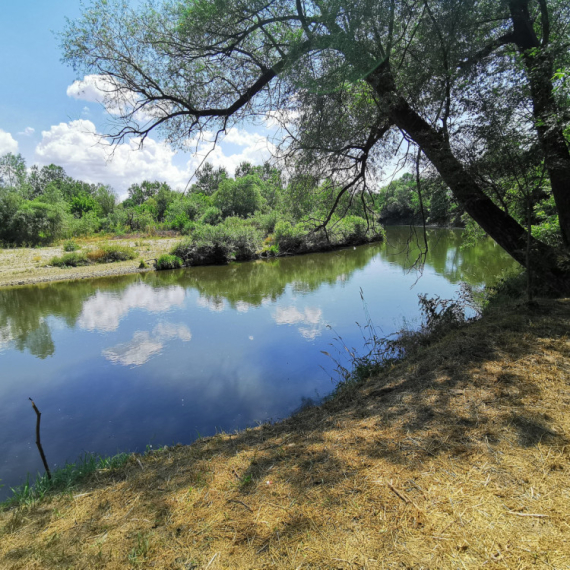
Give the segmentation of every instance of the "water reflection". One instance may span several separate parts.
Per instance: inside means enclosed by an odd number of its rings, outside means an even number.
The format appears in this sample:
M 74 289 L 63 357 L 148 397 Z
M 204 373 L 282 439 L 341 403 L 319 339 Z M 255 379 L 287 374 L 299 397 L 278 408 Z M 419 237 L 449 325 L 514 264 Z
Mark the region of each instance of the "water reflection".
M 3 404 L 0 420 L 0 478 L 5 486 L 0 497 L 28 471 L 34 472 L 42 467 L 33 445 L 34 418 L 30 418 L 28 397 L 32 395 L 42 411 L 42 440 L 49 460 L 56 463 L 74 459 L 84 450 L 106 453 L 144 448 L 149 443 L 191 442 L 199 434 L 208 435 L 219 429 L 230 431 L 269 418 L 276 420 L 296 410 L 304 399 L 317 399 L 332 390 L 330 375 L 321 370 L 331 363 L 320 351 L 328 349 L 334 335 L 326 329 L 329 324 L 351 348 L 362 344 L 362 335 L 354 322 L 362 318 L 361 287 L 375 324 L 386 335 L 400 327 L 402 317 L 412 322 L 417 313 L 417 293 L 452 297 L 460 280 L 476 285 L 487 282 L 515 264 L 488 240 L 473 248 L 461 249 L 461 233 L 450 231 L 429 231 L 426 267 L 420 280 L 408 270 L 418 254 L 407 228 L 388 228 L 388 242 L 333 252 L 216 267 L 202 267 L 113 278 L 0 290 L 0 398 Z
M 294 306 L 287 307 L 278 307 L 272 315 L 277 325 L 296 325 L 298 330 L 302 337 L 308 340 L 313 340 L 316 336 L 320 335 L 325 326 L 322 310 L 316 307 L 306 307 L 302 312 Z
M 184 288 L 177 286 L 165 287 L 157 289 L 143 283 L 136 283 L 119 294 L 102 291 L 99 291 L 85 302 L 77 324 L 85 330 L 114 331 L 119 327 L 120 322 L 131 310 L 140 309 L 155 313 L 164 312 L 174 307 L 180 307 L 184 303 L 185 295 Z
M 238 264 L 222 267 L 198 267 L 187 270 L 128 276 L 98 280 L 56 284 L 0 291 L 0 351 L 10 347 L 29 352 L 40 359 L 54 355 L 55 348 L 48 317 L 58 317 L 69 327 L 77 326 L 88 331 L 109 332 L 118 330 L 122 320 L 131 312 L 138 309 L 152 313 L 161 313 L 183 306 L 189 289 L 197 291 L 196 306 L 219 312 L 229 309 L 246 312 L 251 308 L 278 301 L 289 285 L 293 294 L 305 295 L 324 285 L 344 287 L 356 272 L 362 269 L 376 256 L 407 273 L 419 253 L 418 242 L 424 247 L 422 234 L 405 227 L 388 228 L 388 242 L 328 253 Z M 424 265 L 452 283 L 464 281 L 472 285 L 481 285 L 516 265 L 492 240 L 482 240 L 473 247 L 461 248 L 462 236 L 459 230 L 428 230 L 428 251 Z M 319 328 L 310 314 L 301 319 L 296 315 L 297 322 L 303 321 L 311 330 L 303 330 L 310 339 L 317 336 Z M 285 324 L 284 308 L 274 316 L 277 324 Z M 146 346 L 150 349 L 158 343 L 149 339 Z
M 178 339 L 183 342 L 189 342 L 192 337 L 191 333 L 187 326 L 183 324 L 176 325 L 171 323 L 161 322 L 154 328 L 152 332 L 144 331 L 136 331 L 133 336 L 132 340 L 126 343 L 121 343 L 115 346 L 102 351 L 103 356 L 109 361 L 126 366 L 139 366 L 147 362 L 152 356 L 161 352 L 164 347 L 166 341 Z

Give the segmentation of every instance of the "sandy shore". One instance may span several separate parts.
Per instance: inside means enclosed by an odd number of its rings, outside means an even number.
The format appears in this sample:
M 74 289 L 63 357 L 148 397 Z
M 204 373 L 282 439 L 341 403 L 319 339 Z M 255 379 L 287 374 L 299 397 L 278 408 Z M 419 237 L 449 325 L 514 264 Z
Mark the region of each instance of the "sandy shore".
M 164 253 L 168 253 L 180 238 L 170 238 L 136 238 L 104 240 L 100 239 L 76 240 L 82 249 L 94 248 L 106 242 L 133 247 L 137 253 L 137 258 L 128 261 L 71 268 L 61 268 L 48 266 L 50 261 L 54 256 L 60 256 L 64 253 L 62 245 L 48 247 L 30 248 L 0 249 L 0 287 L 6 287 L 26 285 L 56 281 L 94 278 L 127 274 L 131 273 L 149 271 L 149 269 L 139 269 L 140 260 L 144 259 L 152 267 L 151 261 Z

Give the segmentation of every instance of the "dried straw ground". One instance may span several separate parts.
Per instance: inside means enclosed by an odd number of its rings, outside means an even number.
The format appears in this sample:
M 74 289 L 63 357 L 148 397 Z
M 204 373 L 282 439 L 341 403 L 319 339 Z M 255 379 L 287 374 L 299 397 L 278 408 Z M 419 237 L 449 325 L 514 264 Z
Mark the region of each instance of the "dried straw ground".
M 0 568 L 126 568 L 213 569 L 492 568 L 570 568 L 570 448 L 568 440 L 570 433 L 570 301 L 541 301 L 536 308 L 514 307 L 467 326 L 366 383 L 358 390 L 320 408 L 308 410 L 280 424 L 263 426 L 231 436 L 224 435 L 134 458 L 118 472 L 100 473 L 72 495 L 60 496 L 33 506 L 0 514 Z

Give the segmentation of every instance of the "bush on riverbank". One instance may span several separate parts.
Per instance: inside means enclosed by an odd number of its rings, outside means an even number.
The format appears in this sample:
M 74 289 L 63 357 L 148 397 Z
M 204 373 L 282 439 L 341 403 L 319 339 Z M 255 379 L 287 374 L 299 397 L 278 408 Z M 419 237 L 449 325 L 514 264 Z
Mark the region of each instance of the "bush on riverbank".
M 354 215 L 343 219 L 334 218 L 326 229 L 315 230 L 315 224 L 306 221 L 295 224 L 287 221 L 276 221 L 275 217 L 264 216 L 263 218 L 253 217 L 246 220 L 234 217 L 227 218 L 221 223 L 215 226 L 196 224 L 188 237 L 173 249 L 172 253 L 182 259 L 185 265 L 225 264 L 231 261 L 243 261 L 271 255 L 284 255 L 323 251 L 348 245 L 358 245 L 374 241 L 381 241 L 384 237 L 384 232 L 380 226 L 368 228 L 365 220 Z M 264 230 L 273 227 L 275 233 L 267 235 Z
M 164 270 L 177 269 L 183 266 L 182 260 L 178 257 L 174 255 L 162 254 L 156 261 L 155 266 L 157 270 Z
M 62 268 L 69 267 L 75 267 L 89 265 L 90 263 L 85 252 L 81 251 L 74 251 L 72 252 L 66 253 L 60 257 L 55 256 L 50 260 L 49 265 Z
M 87 251 L 87 256 L 90 261 L 97 263 L 109 263 L 134 259 L 137 255 L 135 250 L 133 248 L 126 246 L 112 244 L 114 245 L 104 245 L 93 250 Z
M 109 263 L 134 259 L 136 256 L 136 251 L 130 247 L 119 245 L 104 245 L 88 251 L 71 251 L 60 257 L 53 257 L 50 261 L 50 265 L 58 267 L 71 267 L 84 266 L 93 263 Z

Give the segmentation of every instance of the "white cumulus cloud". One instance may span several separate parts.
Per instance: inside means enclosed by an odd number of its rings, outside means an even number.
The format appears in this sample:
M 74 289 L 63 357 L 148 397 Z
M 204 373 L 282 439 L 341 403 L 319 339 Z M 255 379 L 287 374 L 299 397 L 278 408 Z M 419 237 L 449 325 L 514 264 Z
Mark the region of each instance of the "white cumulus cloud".
M 122 197 L 130 185 L 145 180 L 158 180 L 166 182 L 175 189 L 184 190 L 195 171 L 200 165 L 211 146 L 206 142 L 199 143 L 195 152 L 182 167 L 175 164 L 176 151 L 165 142 L 160 142 L 148 137 L 141 148 L 139 139 L 134 138 L 126 142 L 111 147 L 102 137 L 91 120 L 80 119 L 52 126 L 48 131 L 42 131 L 42 139 L 35 149 L 36 159 L 41 166 L 53 163 L 62 166 L 70 176 L 91 183 L 99 182 L 112 185 Z M 263 135 L 249 133 L 241 129 L 233 128 L 228 131 L 228 143 L 238 147 L 240 152 L 229 153 L 224 143 L 220 144 L 206 157 L 215 167 L 223 166 L 232 174 L 242 161 L 261 164 L 270 157 L 273 146 Z
M 42 139 L 36 148 L 36 158 L 40 164 L 54 163 L 63 167 L 72 177 L 93 183 L 98 182 L 110 184 L 122 195 L 131 184 L 145 180 L 159 180 L 168 182 L 175 189 L 184 189 L 191 174 L 190 169 L 181 169 L 172 163 L 176 152 L 168 145 L 147 137 L 143 149 L 139 145 L 139 141 L 135 139 L 112 147 L 105 143 L 90 120 L 80 119 L 70 122 L 52 126 L 49 131 L 42 131 Z
M 8 153 L 17 153 L 18 149 L 18 142 L 13 138 L 11 134 L 0 129 L 0 155 Z

